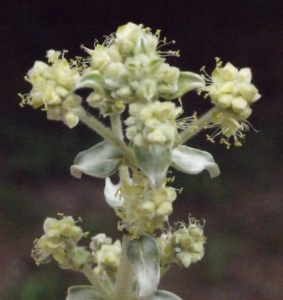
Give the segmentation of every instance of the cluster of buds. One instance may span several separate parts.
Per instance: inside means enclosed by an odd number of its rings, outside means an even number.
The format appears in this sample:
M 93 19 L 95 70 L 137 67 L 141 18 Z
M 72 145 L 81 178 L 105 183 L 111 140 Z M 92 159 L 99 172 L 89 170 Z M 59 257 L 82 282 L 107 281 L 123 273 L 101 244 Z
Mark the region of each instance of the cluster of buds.
M 228 63 L 222 68 L 222 63 L 217 57 L 217 65 L 215 69 L 212 73 L 211 77 L 205 73 L 205 78 L 209 85 L 202 89 L 207 92 L 206 96 L 210 96 L 213 104 L 215 105 L 216 109 L 212 116 L 212 121 L 215 125 L 219 125 L 223 136 L 222 142 L 226 143 L 229 147 L 228 139 L 233 135 L 236 146 L 240 146 L 241 142 L 238 140 L 245 136 L 241 133 L 249 128 L 246 121 L 252 112 L 250 105 L 256 101 L 261 97 L 256 87 L 251 82 L 252 76 L 250 68 L 243 68 L 239 70 L 230 63 Z M 213 136 L 208 139 L 213 140 Z
M 106 237 L 105 233 L 101 233 L 93 237 L 90 246 L 91 251 L 92 249 L 93 262 L 97 265 L 94 270 L 96 274 L 102 275 L 104 271 L 111 270 L 112 272 L 116 272 L 118 268 L 120 262 L 121 254 L 121 244 L 119 240 L 116 240 L 113 244 L 111 238 Z
M 132 22 L 118 28 L 115 35 L 110 35 L 102 45 L 97 44 L 94 50 L 84 48 L 90 56 L 90 67 L 85 70 L 82 80 L 78 87 L 88 85 L 96 91 L 91 93 L 87 100 L 91 106 L 100 108 L 102 114 L 107 115 L 112 113 L 116 113 L 123 110 L 123 103 L 143 102 L 154 101 L 161 96 L 166 99 L 171 99 L 178 90 L 178 81 L 180 70 L 167 64 L 161 54 L 158 50 L 160 30 L 155 34 L 151 33 L 149 28 L 145 28 L 141 25 L 137 25 Z M 169 51 L 162 54 L 178 56 L 178 52 Z M 95 78 L 95 82 L 88 80 Z
M 125 122 L 127 126 L 126 135 L 131 142 L 132 140 L 137 147 L 146 147 L 151 144 L 157 144 L 166 147 L 172 147 L 177 138 L 178 135 L 176 123 L 176 119 L 182 111 L 182 107 L 176 107 L 174 103 L 170 102 L 164 102 L 157 101 L 144 104 L 140 103 L 134 103 L 129 105 L 129 111 L 130 117 Z
M 184 223 L 180 223 L 179 229 L 173 230 L 171 229 L 167 232 L 161 235 L 157 240 L 160 250 L 160 262 L 161 266 L 165 269 L 171 264 L 175 262 L 185 267 L 189 267 L 190 264 L 199 261 L 204 255 L 204 244 L 206 239 L 203 233 L 203 227 L 197 219 L 190 217 L 188 227 Z
M 36 108 L 44 106 L 44 108 L 47 112 L 47 118 L 51 120 L 61 120 L 70 128 L 76 126 L 79 121 L 79 119 L 73 111 L 77 107 L 81 104 L 81 97 L 73 93 L 75 85 L 80 77 L 78 68 L 75 62 L 72 64 L 67 61 L 64 57 L 64 53 L 58 51 L 50 50 L 47 52 L 48 64 L 40 61 L 36 61 L 32 69 L 27 73 L 26 80 L 34 86 L 28 96 L 19 95 L 23 98 L 22 104 L 28 104 Z
M 129 232 L 137 236 L 144 232 L 151 233 L 157 228 L 162 228 L 164 221 L 168 220 L 168 216 L 173 212 L 172 202 L 176 199 L 177 195 L 175 189 L 164 185 L 157 189 L 153 189 L 146 178 L 136 176 L 131 185 L 120 188 L 121 196 L 124 204 L 116 210 L 117 214 L 123 221 L 122 226 Z
M 60 220 L 53 218 L 47 218 L 44 223 L 43 227 L 45 234 L 34 242 L 34 251 L 33 249 L 32 254 L 37 264 L 48 262 L 48 258 L 52 255 L 55 260 L 59 263 L 60 267 L 67 269 L 79 269 L 90 261 L 90 253 L 83 247 L 78 247 L 77 244 L 80 239 L 85 235 L 80 227 L 76 225 L 74 219 L 70 216 L 66 217 L 62 215 Z

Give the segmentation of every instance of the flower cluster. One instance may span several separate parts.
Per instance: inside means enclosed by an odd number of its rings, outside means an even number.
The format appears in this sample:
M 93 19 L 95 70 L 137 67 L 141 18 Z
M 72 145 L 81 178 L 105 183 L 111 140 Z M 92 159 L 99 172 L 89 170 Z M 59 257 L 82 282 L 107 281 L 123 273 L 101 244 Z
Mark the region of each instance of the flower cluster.
M 256 87 L 251 82 L 252 76 L 250 68 L 243 68 L 239 70 L 230 63 L 227 63 L 223 68 L 221 60 L 217 59 L 217 65 L 215 69 L 212 73 L 211 77 L 205 73 L 205 78 L 208 84 L 203 90 L 207 92 L 206 96 L 210 96 L 212 102 L 216 108 L 212 116 L 212 122 L 220 127 L 222 135 L 226 137 L 221 140 L 229 145 L 227 138 L 233 136 L 235 141 L 235 145 L 241 145 L 239 138 L 245 137 L 241 133 L 249 128 L 246 122 L 245 122 L 252 112 L 250 105 L 256 101 L 261 97 Z M 221 132 L 209 138 L 211 140 Z
M 174 103 L 170 102 L 164 102 L 157 101 L 144 104 L 140 103 L 134 103 L 129 105 L 129 111 L 130 117 L 125 122 L 127 126 L 126 135 L 132 142 L 139 147 L 146 147 L 151 144 L 158 144 L 167 147 L 172 147 L 177 138 L 178 135 L 176 123 L 176 119 L 182 111 L 182 107 L 176 107 Z
M 92 249 L 93 262 L 97 264 L 97 268 L 96 266 L 94 270 L 96 274 L 102 274 L 106 269 L 110 269 L 113 271 L 117 271 L 118 266 L 119 266 L 121 254 L 121 244 L 119 240 L 116 240 L 113 244 L 111 238 L 107 238 L 106 235 L 101 233 L 93 237 L 90 246 L 91 251 Z
M 189 225 L 187 226 L 182 222 L 177 230 L 170 230 L 166 233 L 162 234 L 157 240 L 160 248 L 161 261 L 160 262 L 162 267 L 166 269 L 169 265 L 175 262 L 182 265 L 182 266 L 187 267 L 192 263 L 199 261 L 204 255 L 204 244 L 206 239 L 203 233 L 203 226 L 201 226 L 199 221 L 194 218 L 190 217 L 189 220 Z
M 70 216 L 66 217 L 62 216 L 63 217 L 59 220 L 52 218 L 47 218 L 44 223 L 43 227 L 45 234 L 39 239 L 35 240 L 35 245 L 32 254 L 37 264 L 43 263 L 47 261 L 50 255 L 59 263 L 62 268 L 78 269 L 89 261 L 90 257 L 90 253 L 82 247 L 77 247 L 76 245 L 79 240 L 85 235 L 80 227 L 76 226 L 74 219 Z
M 180 72 L 178 68 L 169 66 L 158 50 L 159 38 L 160 30 L 155 34 L 151 33 L 149 28 L 145 28 L 141 25 L 137 25 L 132 22 L 118 28 L 115 35 L 110 35 L 102 45 L 97 44 L 94 50 L 84 48 L 90 56 L 90 67 L 85 72 L 81 81 L 84 86 L 90 78 L 96 78 L 95 82 L 89 83 L 90 87 L 94 87 L 95 92 L 91 93 L 87 100 L 90 105 L 94 107 L 100 107 L 102 113 L 105 115 L 116 112 L 123 109 L 122 103 L 145 102 L 157 100 L 159 96 L 169 100 L 178 90 L 178 80 Z M 170 51 L 162 54 L 178 56 L 177 52 Z
M 116 210 L 117 215 L 123 220 L 122 227 L 131 233 L 138 236 L 142 233 L 146 232 L 151 233 L 157 228 L 162 228 L 164 222 L 173 211 L 172 203 L 176 199 L 177 195 L 175 189 L 164 185 L 157 189 L 153 189 L 146 178 L 138 176 L 135 176 L 132 184 L 128 186 L 120 187 L 120 195 L 122 198 L 122 206 Z M 112 192 L 117 194 L 117 186 L 116 190 Z
M 68 127 L 72 128 L 78 124 L 79 120 L 73 110 L 81 104 L 81 97 L 73 93 L 75 85 L 80 77 L 78 67 L 76 66 L 76 62 L 70 63 L 64 58 L 64 53 L 59 51 L 49 50 L 47 52 L 48 64 L 40 61 L 36 61 L 33 67 L 27 74 L 26 80 L 31 83 L 33 87 L 28 96 L 21 95 L 24 104 L 28 104 L 36 108 L 43 106 L 47 113 L 47 118 L 53 120 L 62 120 Z

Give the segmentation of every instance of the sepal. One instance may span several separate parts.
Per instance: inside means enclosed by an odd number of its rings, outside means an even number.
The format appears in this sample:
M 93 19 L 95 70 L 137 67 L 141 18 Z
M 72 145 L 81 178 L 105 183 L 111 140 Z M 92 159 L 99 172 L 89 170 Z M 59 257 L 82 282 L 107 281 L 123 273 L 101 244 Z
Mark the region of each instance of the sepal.
M 207 152 L 182 145 L 172 151 L 172 161 L 171 166 L 180 171 L 185 173 L 192 174 L 197 174 L 201 172 L 205 169 L 207 170 L 212 178 L 218 176 L 220 173 L 219 167 L 215 162 L 211 154 Z
M 122 159 L 122 154 L 115 149 L 112 145 L 105 141 L 102 142 L 87 150 L 80 152 L 76 157 L 74 161 L 74 165 L 71 166 L 70 169 L 72 175 L 77 178 L 81 178 L 82 173 L 92 176 L 102 178 L 108 177 L 112 174 L 117 170 Z
M 138 295 L 138 299 L 146 299 L 153 294 L 156 290 L 159 283 L 160 277 L 159 251 L 158 245 L 156 241 L 152 236 L 146 234 L 142 234 L 138 239 L 134 239 L 129 243 L 127 251 L 127 256 L 132 265 L 135 274 L 137 279 L 138 285 L 137 293 Z

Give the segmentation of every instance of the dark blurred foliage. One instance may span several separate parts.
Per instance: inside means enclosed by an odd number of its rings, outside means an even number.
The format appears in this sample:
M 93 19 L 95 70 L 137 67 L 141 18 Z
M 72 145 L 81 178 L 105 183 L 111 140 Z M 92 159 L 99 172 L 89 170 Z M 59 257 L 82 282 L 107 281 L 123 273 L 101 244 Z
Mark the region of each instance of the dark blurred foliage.
M 81 0 L 37 1 L 2 0 L 0 13 L 1 51 L 1 112 L 0 227 L 0 297 L 4 300 L 55 300 L 64 299 L 68 286 L 87 282 L 81 275 L 59 269 L 55 263 L 37 267 L 30 257 L 30 250 L 34 239 L 42 235 L 42 226 L 45 216 L 55 216 L 58 212 L 83 218 L 83 227 L 93 235 L 104 231 L 115 239 L 121 236 L 116 230 L 116 218 L 103 199 L 102 193 L 104 181 L 85 177 L 79 180 L 70 177 L 69 167 L 77 153 L 95 144 L 100 139 L 83 125 L 71 130 L 62 124 L 46 120 L 45 112 L 28 108 L 20 109 L 18 92 L 24 93 L 29 91 L 30 87 L 23 77 L 36 60 L 43 60 L 47 49 L 69 49 L 68 58 L 84 54 L 80 47 L 81 43 L 91 48 L 95 40 L 103 41 L 103 36 L 115 31 L 117 27 L 130 21 L 145 24 L 154 30 L 162 28 L 162 36 L 176 40 L 175 49 L 180 49 L 181 57 L 169 61 L 184 70 L 198 71 L 204 64 L 210 72 L 215 66 L 214 57 L 218 56 L 225 62 L 229 61 L 238 67 L 251 67 L 253 71 L 253 81 L 263 96 L 253 107 L 254 112 L 250 119 L 256 131 L 250 129 L 244 147 L 227 149 L 218 143 L 211 144 L 206 141 L 204 132 L 190 142 L 190 146 L 210 151 L 222 170 L 220 177 L 211 180 L 206 173 L 195 176 L 183 176 L 176 172 L 175 186 L 185 188 L 175 205 L 175 210 L 170 222 L 187 219 L 188 213 L 206 220 L 205 232 L 207 236 L 206 255 L 202 261 L 185 270 L 174 267 L 162 283 L 162 287 L 177 293 L 184 299 L 197 300 L 234 300 L 238 299 L 277 300 L 283 299 L 283 236 L 283 198 L 282 163 L 283 131 L 282 110 L 283 50 L 283 2 L 279 0 L 232 1 L 137 1 Z M 191 93 L 184 97 L 183 102 L 189 116 L 195 109 L 201 114 L 210 107 L 209 102 Z

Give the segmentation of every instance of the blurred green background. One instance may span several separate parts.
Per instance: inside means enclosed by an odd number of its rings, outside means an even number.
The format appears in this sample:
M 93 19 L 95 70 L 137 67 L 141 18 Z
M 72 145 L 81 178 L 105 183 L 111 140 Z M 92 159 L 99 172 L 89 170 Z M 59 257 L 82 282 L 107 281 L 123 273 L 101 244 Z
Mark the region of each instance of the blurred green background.
M 0 13 L 1 53 L 1 120 L 0 135 L 1 139 L 0 198 L 0 300 L 55 300 L 64 299 L 68 286 L 87 282 L 81 275 L 59 269 L 54 263 L 37 267 L 30 257 L 33 240 L 42 235 L 42 225 L 46 216 L 55 217 L 58 212 L 83 218 L 83 229 L 94 235 L 103 231 L 115 239 L 120 237 L 114 212 L 105 204 L 102 193 L 105 182 L 84 176 L 81 180 L 70 177 L 69 168 L 77 153 L 96 144 L 100 139 L 83 125 L 71 130 L 62 124 L 48 121 L 44 112 L 27 107 L 23 109 L 19 107 L 20 98 L 16 94 L 28 92 L 30 87 L 23 77 L 36 60 L 44 60 L 45 52 L 50 49 L 69 49 L 68 58 L 84 54 L 80 47 L 81 43 L 91 49 L 95 40 L 104 41 L 103 36 L 115 31 L 117 27 L 130 21 L 143 24 L 155 30 L 162 29 L 162 35 L 177 41 L 173 48 L 180 50 L 181 58 L 171 58 L 169 62 L 185 70 L 198 71 L 204 64 L 209 72 L 215 67 L 214 57 L 219 57 L 225 62 L 229 61 L 237 67 L 252 67 L 253 81 L 263 96 L 254 106 L 250 121 L 257 132 L 249 130 L 244 147 L 227 150 L 223 145 L 207 143 L 204 132 L 192 140 L 188 145 L 211 152 L 221 168 L 221 176 L 211 180 L 206 172 L 197 176 L 184 176 L 176 172 L 175 186 L 185 189 L 175 204 L 170 223 L 179 220 L 187 220 L 189 214 L 206 220 L 205 233 L 208 238 L 205 258 L 184 271 L 175 266 L 165 277 L 160 286 L 179 294 L 183 299 L 198 300 L 279 300 L 283 299 L 283 225 L 283 153 L 282 85 L 283 77 L 283 1 L 158 1 L 98 1 L 63 0 L 55 1 L 12 1 L 2 0 Z M 182 99 L 189 116 L 196 110 L 201 114 L 210 108 L 209 101 L 190 93 Z

